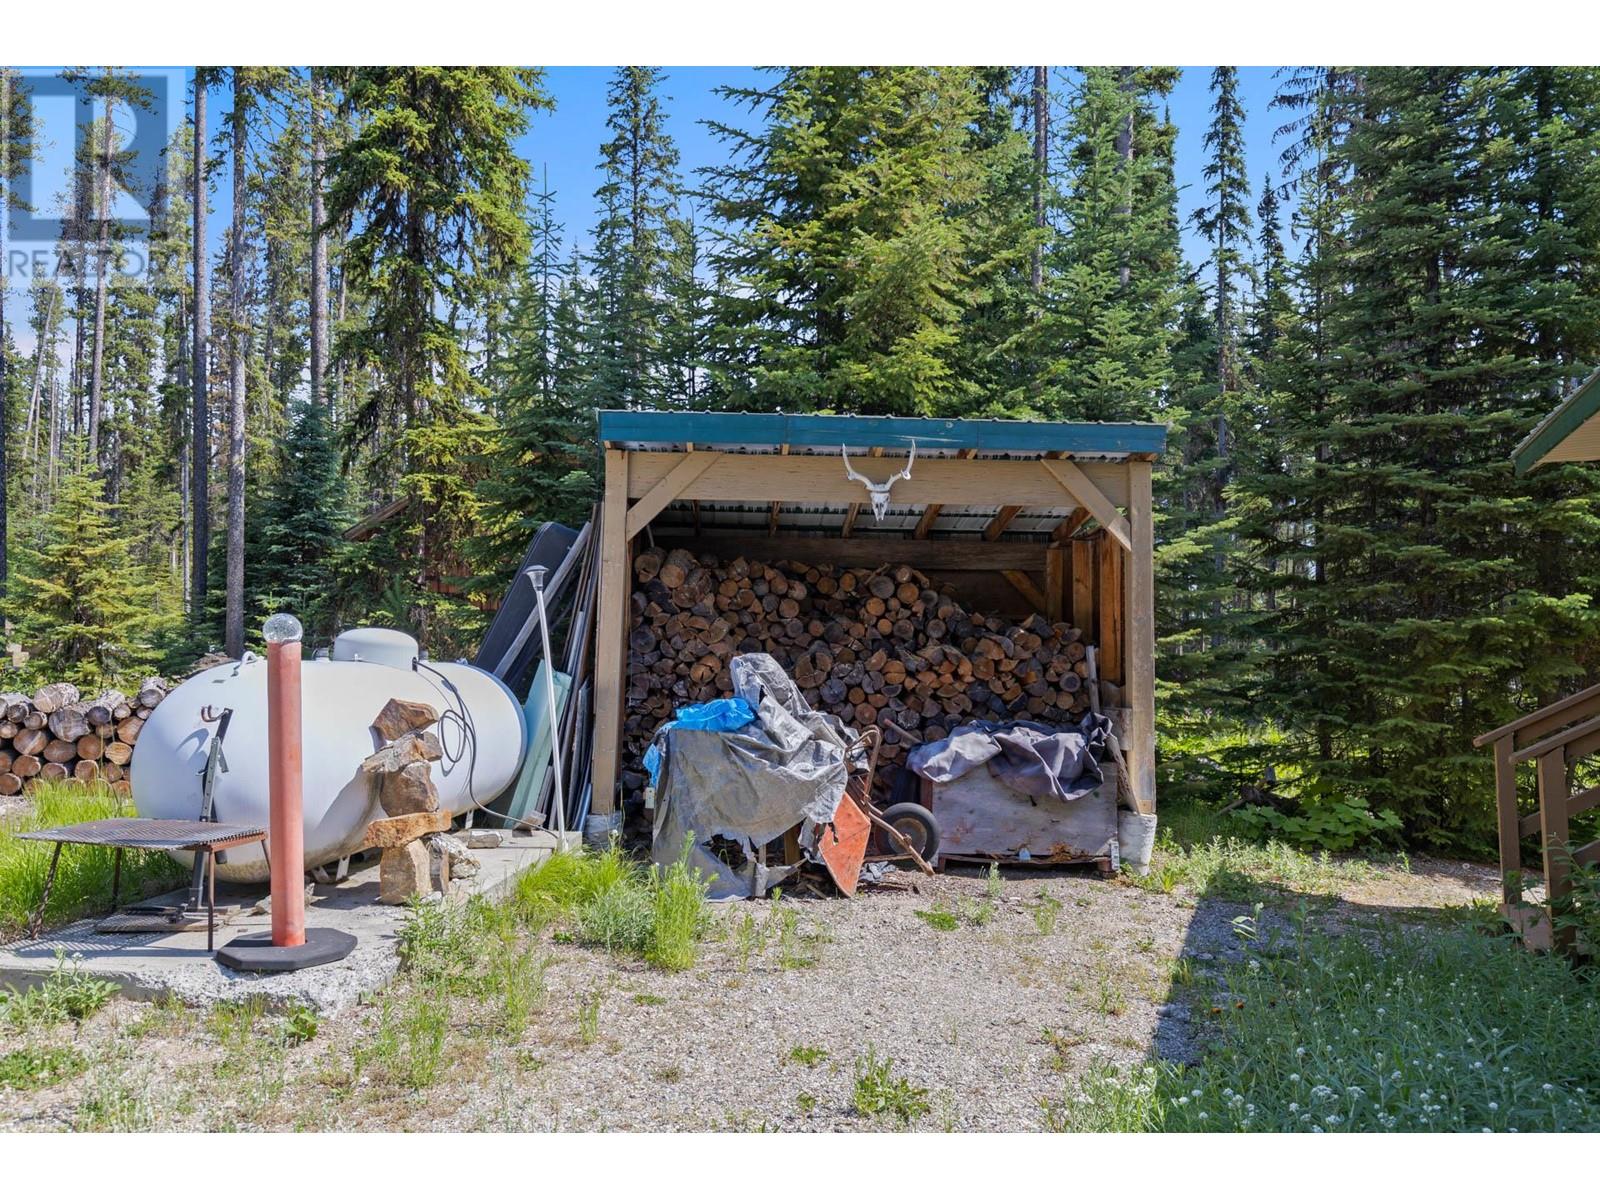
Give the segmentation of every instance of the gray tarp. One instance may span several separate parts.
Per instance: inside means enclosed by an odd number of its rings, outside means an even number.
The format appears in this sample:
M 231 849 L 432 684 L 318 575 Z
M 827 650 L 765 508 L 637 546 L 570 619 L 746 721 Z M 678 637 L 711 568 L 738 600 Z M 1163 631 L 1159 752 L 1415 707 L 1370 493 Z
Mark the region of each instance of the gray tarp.
M 776 661 L 766 654 L 736 656 L 730 664 L 733 691 L 755 710 L 755 720 L 736 731 L 671 728 L 660 735 L 665 762 L 657 794 L 651 857 L 663 866 L 680 860 L 689 841 L 688 862 L 712 878 L 710 896 L 719 899 L 763 894 L 793 873 L 793 867 L 761 867 L 755 860 L 755 849 L 801 824 L 801 845 L 808 850 L 815 845 L 817 828 L 832 820 L 847 783 L 846 750 L 855 734 L 831 715 L 814 711 Z M 741 846 L 746 860 L 740 868 L 731 867 L 708 850 L 708 843 L 719 836 Z
M 909 769 L 935 783 L 948 782 L 987 762 L 991 773 L 1014 790 L 1030 796 L 1070 801 L 1093 790 L 1104 780 L 1098 758 L 1106 751 L 1111 722 L 1104 716 L 1088 712 L 1076 727 L 1056 728 L 1029 721 L 992 722 L 978 721 L 958 727 L 947 738 L 918 747 L 906 758 Z

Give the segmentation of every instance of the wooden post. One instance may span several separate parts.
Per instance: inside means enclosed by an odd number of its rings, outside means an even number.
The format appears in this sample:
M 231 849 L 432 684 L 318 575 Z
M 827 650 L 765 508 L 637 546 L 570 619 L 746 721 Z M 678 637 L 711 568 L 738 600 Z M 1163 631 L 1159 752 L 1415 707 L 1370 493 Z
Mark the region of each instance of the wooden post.
M 1124 555 L 1120 545 L 1102 530 L 1095 538 L 1098 562 L 1098 596 L 1096 605 L 1098 624 L 1099 665 L 1103 679 L 1121 686 L 1125 685 L 1124 664 L 1125 638 L 1128 628 L 1126 620 L 1127 582 L 1132 574 L 1124 570 Z
M 1558 925 L 1557 916 L 1569 891 L 1569 872 L 1570 868 L 1568 792 L 1565 749 L 1558 746 L 1541 755 L 1537 761 L 1538 785 L 1548 909 L 1551 931 L 1552 947 L 1559 952 L 1570 953 L 1573 947 L 1573 930 Z
M 1516 768 L 1512 761 L 1514 735 L 1506 735 L 1495 742 L 1493 748 L 1503 896 L 1504 904 L 1511 905 L 1520 903 L 1523 898 L 1523 889 L 1520 879 L 1521 866 L 1519 820 L 1516 787 Z
M 1047 618 L 1052 622 L 1061 621 L 1064 614 L 1066 587 L 1066 550 L 1058 545 L 1053 545 L 1046 552 L 1045 593 Z
M 1094 628 L 1094 607 L 1095 543 L 1087 538 L 1078 538 L 1070 541 L 1072 557 L 1072 585 L 1071 621 L 1087 635 L 1091 635 Z
M 1147 815 L 1155 813 L 1155 726 L 1154 707 L 1155 667 L 1152 465 L 1144 460 L 1128 462 L 1128 520 L 1130 540 L 1126 576 L 1126 682 L 1123 700 L 1131 710 L 1127 752 L 1134 798 L 1138 811 Z
M 605 488 L 600 528 L 601 571 L 599 583 L 594 686 L 595 725 L 591 812 L 597 816 L 610 816 L 616 809 L 615 796 L 623 714 L 622 699 L 626 665 L 624 649 L 629 591 L 626 524 L 628 493 L 628 453 L 607 448 L 605 455 Z

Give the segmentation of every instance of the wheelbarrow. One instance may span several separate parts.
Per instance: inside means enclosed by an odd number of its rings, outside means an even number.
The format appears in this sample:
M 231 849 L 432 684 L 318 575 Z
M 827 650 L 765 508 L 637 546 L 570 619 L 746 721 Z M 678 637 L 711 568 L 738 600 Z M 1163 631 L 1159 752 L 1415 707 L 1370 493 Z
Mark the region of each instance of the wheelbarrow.
M 846 751 L 847 765 L 866 757 L 865 769 L 852 769 L 834 819 L 819 835 L 819 851 L 830 876 L 846 896 L 855 894 L 863 863 L 910 860 L 923 874 L 935 874 L 928 860 L 937 855 L 939 827 L 931 811 L 914 802 L 902 803 L 880 810 L 871 798 L 882 734 L 877 728 L 868 728 Z M 896 853 L 868 856 L 867 849 L 873 829 L 880 831 Z

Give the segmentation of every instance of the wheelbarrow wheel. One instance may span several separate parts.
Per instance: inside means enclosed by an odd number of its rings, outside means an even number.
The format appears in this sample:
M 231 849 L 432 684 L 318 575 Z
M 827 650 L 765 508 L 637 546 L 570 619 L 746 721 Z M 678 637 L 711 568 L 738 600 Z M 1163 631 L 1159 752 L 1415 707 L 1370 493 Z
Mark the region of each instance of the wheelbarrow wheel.
M 904 802 L 890 806 L 882 812 L 882 819 L 910 842 L 912 846 L 925 861 L 931 861 L 937 853 L 941 837 L 938 822 L 930 810 L 915 802 Z M 898 848 L 891 846 L 890 853 L 894 853 Z

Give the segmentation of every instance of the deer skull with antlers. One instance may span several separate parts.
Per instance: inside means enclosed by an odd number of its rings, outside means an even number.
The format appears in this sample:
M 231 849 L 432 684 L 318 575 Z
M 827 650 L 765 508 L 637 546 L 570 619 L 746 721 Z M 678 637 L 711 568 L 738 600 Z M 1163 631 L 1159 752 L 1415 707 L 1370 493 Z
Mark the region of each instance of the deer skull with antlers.
M 874 482 L 852 469 L 845 447 L 841 444 L 841 452 L 848 478 L 865 486 L 868 492 L 875 520 L 881 521 L 887 510 L 892 487 L 896 481 L 910 478 L 912 466 L 915 460 L 916 448 L 915 440 L 912 439 L 907 463 L 904 469 L 882 483 Z

